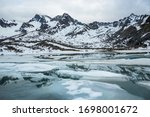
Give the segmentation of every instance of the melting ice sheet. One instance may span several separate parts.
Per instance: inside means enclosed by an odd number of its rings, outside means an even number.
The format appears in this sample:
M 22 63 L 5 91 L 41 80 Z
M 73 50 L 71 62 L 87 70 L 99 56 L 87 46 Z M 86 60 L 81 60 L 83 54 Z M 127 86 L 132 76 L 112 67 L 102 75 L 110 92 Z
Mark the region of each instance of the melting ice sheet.
M 119 87 L 118 85 L 105 83 L 99 82 L 87 81 L 83 80 L 77 81 L 70 80 L 68 81 L 62 81 L 62 84 L 67 91 L 66 93 L 69 94 L 69 97 L 76 100 L 77 99 L 104 99 L 102 100 L 107 99 L 141 99 L 141 98 L 130 94 L 124 90 Z
M 14 71 L 27 72 L 40 72 L 49 71 L 53 69 L 57 68 L 57 66 L 55 66 L 39 63 L 23 63 L 19 64 L 9 63 L 0 63 L 0 69 L 3 70 L 10 70 Z
M 111 53 L 107 54 L 103 53 L 69 54 L 63 53 L 65 54 L 53 54 L 45 56 L 46 55 L 39 55 L 39 57 L 32 55 L 8 55 L 0 56 L 0 99 L 42 99 L 65 100 L 69 100 L 96 99 L 94 100 L 107 99 L 150 99 L 150 81 L 150 55 L 136 55 L 120 54 L 116 55 Z
M 56 100 L 54 99 L 65 100 L 87 100 L 93 99 L 97 100 L 101 99 L 105 100 L 109 99 L 113 100 L 120 99 L 126 100 L 127 99 L 143 99 L 143 98 L 133 95 L 129 93 L 117 85 L 113 84 L 91 81 L 83 80 L 58 80 L 54 82 L 53 83 L 53 84 L 38 88 L 34 86 L 35 85 L 28 82 L 20 81 L 19 81 L 16 83 L 12 83 L 3 87 L 0 86 L 0 91 L 1 93 L 0 98 L 3 99 L 51 99 Z
M 16 68 L 16 71 L 30 72 L 40 72 L 49 71 L 55 68 L 56 68 L 56 66 L 46 65 L 48 64 L 43 64 L 37 63 L 39 64 L 35 63 L 29 63 L 25 64 L 19 64 L 14 67 L 15 70 Z
M 120 74 L 115 73 L 106 71 L 95 70 L 87 71 L 80 71 L 66 70 L 59 70 L 58 73 L 60 76 L 63 76 L 67 74 L 73 77 L 73 76 L 76 77 L 74 76 L 78 77 L 77 76 L 81 79 L 92 80 L 103 80 L 101 79 L 106 80 L 115 80 L 113 79 L 121 81 L 126 81 L 126 79 L 125 79 L 127 76 Z

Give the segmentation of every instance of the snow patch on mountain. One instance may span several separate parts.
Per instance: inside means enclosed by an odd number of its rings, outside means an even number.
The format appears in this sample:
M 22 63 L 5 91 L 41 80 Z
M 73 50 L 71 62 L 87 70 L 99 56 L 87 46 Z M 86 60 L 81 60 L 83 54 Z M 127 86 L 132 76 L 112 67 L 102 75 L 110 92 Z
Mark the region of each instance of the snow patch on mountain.
M 149 43 L 150 35 L 150 15 L 137 15 L 133 14 L 118 21 L 110 22 L 97 22 L 97 21 L 87 24 L 80 22 L 69 15 L 65 13 L 62 15 L 58 15 L 52 18 L 46 15 L 41 15 L 37 14 L 30 20 L 26 22 L 12 21 L 8 21 L 0 18 L 0 39 L 1 39 L 0 43 L 1 51 L 10 51 L 10 49 L 17 52 L 33 51 L 37 50 L 44 51 L 50 51 L 54 49 L 62 50 L 68 48 L 73 49 L 71 48 L 78 49 L 91 49 L 91 48 L 95 49 L 99 48 L 108 49 L 130 49 L 142 47 L 145 48 L 150 46 L 150 41 Z

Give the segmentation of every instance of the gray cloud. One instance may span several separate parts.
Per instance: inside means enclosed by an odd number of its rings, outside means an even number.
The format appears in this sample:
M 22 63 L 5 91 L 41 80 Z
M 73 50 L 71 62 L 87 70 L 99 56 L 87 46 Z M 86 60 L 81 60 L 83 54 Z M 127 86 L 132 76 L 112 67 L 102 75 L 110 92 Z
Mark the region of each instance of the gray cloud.
M 64 12 L 68 13 L 73 17 L 83 22 L 91 22 L 96 20 L 99 21 L 114 21 L 129 15 L 130 13 L 141 14 L 149 14 L 150 12 L 150 0 L 0 0 L 0 18 L 13 19 L 25 20 L 29 19 L 35 15 L 36 13 L 49 15 L 49 16 L 53 17 L 59 14 L 63 14 Z

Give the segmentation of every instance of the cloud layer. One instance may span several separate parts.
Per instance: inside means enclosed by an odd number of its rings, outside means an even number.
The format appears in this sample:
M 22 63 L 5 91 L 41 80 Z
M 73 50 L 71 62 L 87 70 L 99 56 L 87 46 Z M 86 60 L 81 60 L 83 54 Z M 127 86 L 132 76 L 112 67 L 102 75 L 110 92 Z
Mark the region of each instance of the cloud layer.
M 36 13 L 41 14 L 45 14 L 50 16 L 53 17 L 59 14 L 63 14 L 65 12 L 69 14 L 74 18 L 79 20 L 83 22 L 102 21 L 112 21 L 117 20 L 126 16 L 127 16 L 132 13 L 139 14 L 149 14 L 150 12 L 150 0 L 0 0 L 0 18 L 13 19 L 25 20 L 29 19 L 35 15 Z

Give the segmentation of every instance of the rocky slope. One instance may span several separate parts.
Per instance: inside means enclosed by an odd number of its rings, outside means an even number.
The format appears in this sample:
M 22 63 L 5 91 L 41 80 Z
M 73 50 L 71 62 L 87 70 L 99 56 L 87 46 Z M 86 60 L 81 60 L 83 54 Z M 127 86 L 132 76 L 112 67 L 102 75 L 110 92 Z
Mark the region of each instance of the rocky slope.
M 87 24 L 79 21 L 73 18 L 69 14 L 64 13 L 63 15 L 59 15 L 53 18 L 46 15 L 41 15 L 37 14 L 27 22 L 21 22 L 13 20 L 14 21 L 8 21 L 4 19 L 0 19 L 0 52 L 25 52 L 27 53 L 32 51 L 33 52 L 41 51 L 48 52 L 52 50 L 74 50 L 84 48 L 100 48 L 123 49 L 129 49 L 141 47 L 147 48 L 146 47 L 150 46 L 150 15 L 140 15 L 140 16 L 133 14 L 118 21 L 110 22 L 97 22 L 97 21 Z

